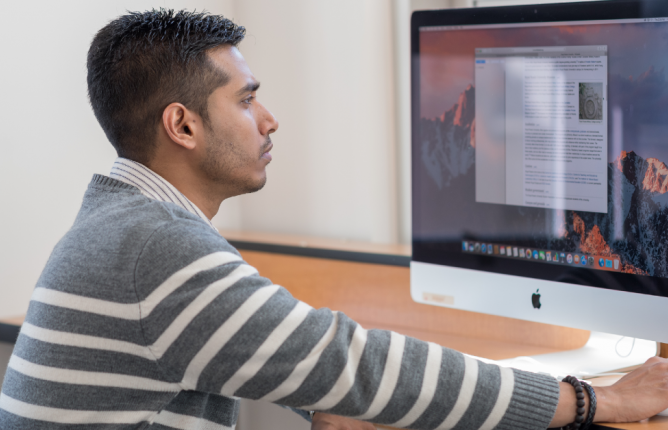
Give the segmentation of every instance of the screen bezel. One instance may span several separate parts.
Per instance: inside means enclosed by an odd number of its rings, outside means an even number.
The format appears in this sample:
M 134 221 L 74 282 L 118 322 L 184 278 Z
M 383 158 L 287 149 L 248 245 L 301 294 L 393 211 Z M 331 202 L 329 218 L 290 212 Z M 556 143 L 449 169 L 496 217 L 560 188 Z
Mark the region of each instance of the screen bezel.
M 420 63 L 419 59 L 420 27 L 501 24 L 519 24 L 653 18 L 668 17 L 668 2 L 660 0 L 610 0 L 586 2 L 480 8 L 415 11 L 411 19 L 411 124 L 420 124 Z M 668 278 L 602 271 L 593 269 L 474 254 L 469 254 L 461 252 L 461 241 L 475 239 L 464 237 L 449 241 L 431 241 L 419 239 L 413 233 L 412 244 L 413 248 L 412 261 L 501 274 L 544 280 L 665 297 L 668 297 Z M 421 167 L 419 163 L 419 127 L 412 126 L 412 206 L 413 232 L 419 217 L 417 210 L 420 205 L 418 188 L 420 184 L 416 173 Z M 524 244 L 507 241 L 506 245 L 523 246 Z

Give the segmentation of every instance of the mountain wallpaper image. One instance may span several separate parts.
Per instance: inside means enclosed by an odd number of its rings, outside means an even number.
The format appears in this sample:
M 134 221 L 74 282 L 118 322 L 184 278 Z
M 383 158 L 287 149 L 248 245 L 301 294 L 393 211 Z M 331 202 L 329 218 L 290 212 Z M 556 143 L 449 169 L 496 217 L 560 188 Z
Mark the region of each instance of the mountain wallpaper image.
M 540 230 L 533 233 L 534 246 L 553 250 L 616 258 L 622 262 L 622 272 L 654 276 L 668 277 L 668 187 L 668 168 L 665 163 L 655 158 L 644 159 L 632 151 L 623 151 L 608 166 L 608 214 L 573 211 L 566 211 L 557 234 L 547 239 L 545 232 Z M 457 103 L 438 117 L 430 119 L 421 118 L 419 151 L 424 173 L 438 190 L 445 190 L 455 185 L 457 190 L 464 190 L 473 199 L 475 183 L 475 88 L 470 84 L 459 96 Z M 538 211 L 542 209 L 510 207 L 506 210 L 516 211 L 521 219 L 523 212 Z
M 470 84 L 467 89 L 461 94 L 457 102 L 452 108 L 433 120 L 421 119 L 420 124 L 421 139 L 420 148 L 421 159 L 428 174 L 435 182 L 439 189 L 449 186 L 454 178 L 468 173 L 475 161 L 475 88 Z
M 668 64 L 668 22 L 587 26 L 518 27 L 502 29 L 422 32 L 420 36 L 420 111 L 419 136 L 413 150 L 416 209 L 413 218 L 413 233 L 416 239 L 446 243 L 464 239 L 523 245 L 541 249 L 601 256 L 619 256 L 624 272 L 668 278 L 668 115 L 668 82 L 665 75 Z M 576 211 L 565 211 L 475 202 L 475 49 L 487 47 L 592 45 L 608 45 L 608 210 L 607 214 Z

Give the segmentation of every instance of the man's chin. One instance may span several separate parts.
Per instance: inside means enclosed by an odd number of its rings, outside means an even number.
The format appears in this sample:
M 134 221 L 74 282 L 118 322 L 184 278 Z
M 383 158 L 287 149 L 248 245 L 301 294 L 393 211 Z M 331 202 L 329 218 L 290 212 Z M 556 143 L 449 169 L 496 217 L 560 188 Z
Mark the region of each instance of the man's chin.
M 265 175 L 260 178 L 253 181 L 249 181 L 245 184 L 244 185 L 244 191 L 240 194 L 247 194 L 257 192 L 261 190 L 265 185 L 267 181 L 266 175 Z
M 251 193 L 257 192 L 264 188 L 265 184 L 266 184 L 266 180 L 264 180 L 250 191 L 248 192 Z

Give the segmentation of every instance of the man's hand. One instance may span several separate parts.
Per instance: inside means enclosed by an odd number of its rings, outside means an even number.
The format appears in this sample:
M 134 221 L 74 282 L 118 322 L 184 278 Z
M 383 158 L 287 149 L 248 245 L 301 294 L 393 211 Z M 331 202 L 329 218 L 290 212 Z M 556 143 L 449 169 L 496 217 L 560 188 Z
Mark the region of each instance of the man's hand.
M 635 422 L 651 417 L 668 407 L 668 359 L 653 357 L 638 369 L 628 374 L 611 386 L 603 387 L 594 387 L 598 404 L 594 422 Z M 564 427 L 575 420 L 575 391 L 569 384 L 561 382 L 559 403 L 555 414 L 549 428 Z M 584 410 L 589 411 L 589 398 L 585 396 L 586 405 Z
M 638 369 L 626 375 L 613 385 L 608 387 L 596 387 L 596 393 L 598 400 L 598 410 L 595 417 L 595 422 L 629 422 L 638 421 L 652 416 L 668 407 L 668 359 L 653 357 Z
M 317 412 L 313 415 L 311 430 L 376 430 L 375 426 L 367 422 L 357 420 L 341 416 L 323 413 Z

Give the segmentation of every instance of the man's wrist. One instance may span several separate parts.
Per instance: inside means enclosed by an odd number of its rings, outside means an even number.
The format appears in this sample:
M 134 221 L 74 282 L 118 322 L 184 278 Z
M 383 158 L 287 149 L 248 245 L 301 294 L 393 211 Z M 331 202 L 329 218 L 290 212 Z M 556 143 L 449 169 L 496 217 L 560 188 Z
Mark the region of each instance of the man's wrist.
M 594 418 L 594 422 L 616 422 L 616 419 L 614 415 L 615 409 L 613 402 L 614 394 L 613 396 L 608 387 L 594 387 L 595 392 L 597 400 L 597 410 Z

